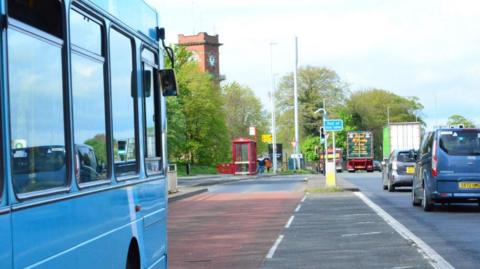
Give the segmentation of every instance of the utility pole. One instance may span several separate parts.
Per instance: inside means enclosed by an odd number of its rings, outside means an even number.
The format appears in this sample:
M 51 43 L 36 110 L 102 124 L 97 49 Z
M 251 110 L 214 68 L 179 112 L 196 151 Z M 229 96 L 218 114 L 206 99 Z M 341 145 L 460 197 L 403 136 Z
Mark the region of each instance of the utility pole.
M 276 174 L 277 170 L 276 143 L 276 139 L 275 108 L 275 77 L 273 71 L 273 46 L 278 44 L 274 42 L 270 42 L 270 64 L 272 80 L 272 84 L 271 103 L 271 115 L 272 147 L 272 155 L 273 173 Z
M 295 35 L 295 51 L 294 70 L 293 74 L 294 78 L 294 113 L 295 133 L 295 153 L 297 154 L 301 153 L 299 151 L 299 136 L 298 115 L 298 90 L 297 79 L 298 59 L 298 39 Z
M 325 133 L 324 144 L 324 148 L 325 156 L 324 154 L 325 166 L 326 164 L 326 160 L 328 153 L 328 136 L 326 131 Z M 327 119 L 326 102 L 325 97 L 323 100 L 323 110 L 324 114 L 322 122 L 322 125 L 324 125 L 324 123 Z

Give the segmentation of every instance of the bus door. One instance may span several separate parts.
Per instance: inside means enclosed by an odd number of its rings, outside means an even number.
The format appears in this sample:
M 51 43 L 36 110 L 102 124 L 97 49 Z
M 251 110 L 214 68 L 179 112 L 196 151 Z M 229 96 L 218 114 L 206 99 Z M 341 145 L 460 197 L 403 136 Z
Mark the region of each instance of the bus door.
M 157 68 L 156 62 L 158 57 L 157 54 L 145 48 L 142 52 L 143 93 L 144 111 L 144 123 L 146 127 L 145 140 L 145 146 L 146 150 L 145 155 L 146 171 L 149 176 L 161 176 L 162 170 L 162 161 L 161 157 L 162 151 L 161 144 L 157 137 L 161 134 L 161 123 L 156 121 L 161 119 L 161 113 L 160 108 L 161 96 L 157 90 L 158 86 L 157 76 L 155 76 Z M 149 204 L 144 200 L 144 208 L 152 208 L 152 212 L 147 212 L 143 218 L 144 222 L 144 247 L 147 265 L 162 258 L 166 253 L 166 203 Z M 138 189 L 140 196 L 155 197 L 152 201 L 166 201 L 165 193 L 165 180 L 162 180 L 160 184 L 153 184 L 147 188 L 142 187 Z
M 0 268 L 12 268 L 12 246 L 11 225 L 11 221 L 10 210 L 8 206 L 6 206 L 6 200 L 5 193 L 0 193 L 1 197 L 0 204 L 0 260 Z M 3 190 L 3 178 L 0 184 L 0 190 L 4 191 Z

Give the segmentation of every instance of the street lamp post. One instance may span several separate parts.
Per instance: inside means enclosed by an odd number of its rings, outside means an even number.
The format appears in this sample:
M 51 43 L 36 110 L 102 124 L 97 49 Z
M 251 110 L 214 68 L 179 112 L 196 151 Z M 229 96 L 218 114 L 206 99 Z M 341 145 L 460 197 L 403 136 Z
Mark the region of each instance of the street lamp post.
M 273 172 L 275 175 L 277 171 L 277 167 L 276 146 L 276 141 L 275 110 L 275 76 L 273 72 L 273 46 L 277 44 L 278 43 L 272 42 L 269 43 L 270 47 L 270 64 L 272 80 L 271 104 L 271 112 L 272 118 L 271 116 L 272 146 L 272 156 Z

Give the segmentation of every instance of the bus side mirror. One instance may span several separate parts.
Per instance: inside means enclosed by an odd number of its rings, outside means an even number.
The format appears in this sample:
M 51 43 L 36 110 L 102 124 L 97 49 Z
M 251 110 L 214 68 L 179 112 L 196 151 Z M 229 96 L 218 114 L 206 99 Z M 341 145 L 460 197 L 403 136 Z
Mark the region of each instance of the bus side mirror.
M 158 70 L 158 74 L 162 93 L 163 96 L 177 96 L 178 93 L 177 88 L 177 84 L 176 80 L 175 71 L 172 69 L 161 69 L 163 70 Z

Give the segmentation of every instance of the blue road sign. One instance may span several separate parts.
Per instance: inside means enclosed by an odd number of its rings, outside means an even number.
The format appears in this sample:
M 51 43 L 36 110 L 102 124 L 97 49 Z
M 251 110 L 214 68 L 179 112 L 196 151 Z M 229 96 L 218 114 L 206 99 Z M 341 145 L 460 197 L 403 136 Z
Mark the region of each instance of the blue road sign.
M 339 119 L 330 119 L 324 121 L 324 130 L 328 132 L 332 132 L 341 131 L 343 130 L 343 120 Z

